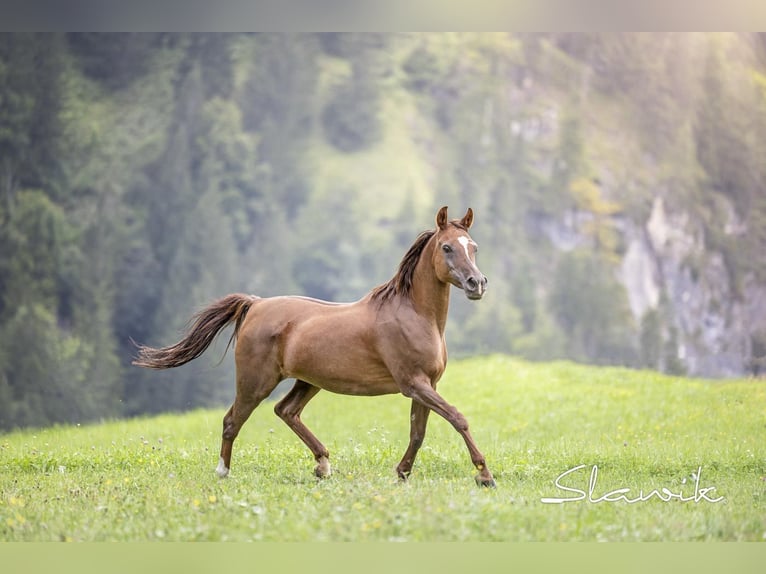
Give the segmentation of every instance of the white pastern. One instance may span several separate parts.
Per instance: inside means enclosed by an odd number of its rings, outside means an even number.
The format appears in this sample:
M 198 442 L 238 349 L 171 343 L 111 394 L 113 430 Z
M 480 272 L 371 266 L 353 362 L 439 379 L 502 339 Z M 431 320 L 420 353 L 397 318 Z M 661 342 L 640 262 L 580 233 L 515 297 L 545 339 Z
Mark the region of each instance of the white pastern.
M 226 478 L 229 473 L 229 468 L 226 467 L 223 458 L 220 458 L 219 461 L 218 465 L 216 469 L 216 474 L 221 478 Z

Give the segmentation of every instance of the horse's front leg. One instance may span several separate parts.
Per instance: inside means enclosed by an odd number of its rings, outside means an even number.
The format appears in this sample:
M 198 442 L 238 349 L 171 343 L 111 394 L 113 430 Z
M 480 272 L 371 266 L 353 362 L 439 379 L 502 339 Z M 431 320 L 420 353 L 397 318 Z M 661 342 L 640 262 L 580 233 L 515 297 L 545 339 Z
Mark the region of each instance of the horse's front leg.
M 496 486 L 494 479 L 486 464 L 484 456 L 478 448 L 469 431 L 469 426 L 464 416 L 454 407 L 446 401 L 432 388 L 428 379 L 417 378 L 401 386 L 403 394 L 446 419 L 462 436 L 469 451 L 473 463 L 479 472 L 475 478 L 476 482 L 482 486 L 492 487 Z
M 401 461 L 396 469 L 400 479 L 406 480 L 410 473 L 417 454 L 424 440 L 427 422 L 430 411 L 428 407 L 418 402 L 413 400 L 411 405 L 410 422 L 410 441 L 407 449 Z

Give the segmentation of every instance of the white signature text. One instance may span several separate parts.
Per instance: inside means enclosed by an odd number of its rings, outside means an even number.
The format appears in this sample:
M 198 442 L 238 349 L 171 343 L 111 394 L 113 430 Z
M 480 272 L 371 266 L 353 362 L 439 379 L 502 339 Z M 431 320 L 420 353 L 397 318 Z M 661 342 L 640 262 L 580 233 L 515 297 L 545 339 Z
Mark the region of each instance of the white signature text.
M 666 502 L 673 500 L 698 503 L 702 502 L 717 503 L 725 500 L 723 496 L 712 498 L 716 486 L 700 487 L 702 468 L 698 467 L 697 472 L 691 474 L 694 482 L 694 492 L 684 495 L 682 488 L 677 492 L 665 487 L 654 489 L 646 493 L 642 490 L 632 494 L 630 488 L 621 488 L 597 495 L 598 468 L 596 464 L 592 466 L 587 491 L 567 485 L 572 476 L 588 466 L 583 464 L 570 469 L 564 472 L 556 478 L 555 485 L 560 490 L 572 494 L 572 496 L 555 498 L 556 497 L 547 497 L 541 498 L 541 502 L 547 504 L 560 504 L 585 500 L 591 503 L 612 502 L 622 501 L 631 504 L 648 501 L 653 498 Z

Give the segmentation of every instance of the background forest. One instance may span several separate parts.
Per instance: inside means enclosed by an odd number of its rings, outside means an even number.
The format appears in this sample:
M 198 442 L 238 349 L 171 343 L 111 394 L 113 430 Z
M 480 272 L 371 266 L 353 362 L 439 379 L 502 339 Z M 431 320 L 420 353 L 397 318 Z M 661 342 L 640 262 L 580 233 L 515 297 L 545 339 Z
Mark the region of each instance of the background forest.
M 454 218 L 473 206 L 480 267 L 490 279 L 488 296 L 478 304 L 454 296 L 447 335 L 452 357 L 499 352 L 537 360 L 564 358 L 596 364 L 618 364 L 707 377 L 737 376 L 762 372 L 766 345 L 766 36 L 754 34 L 0 34 L 0 428 L 125 416 L 223 403 L 232 399 L 233 361 L 216 366 L 224 346 L 182 369 L 158 373 L 131 367 L 133 340 L 152 345 L 173 343 L 191 314 L 213 299 L 236 290 L 260 295 L 303 294 L 334 300 L 354 300 L 392 275 L 402 255 L 420 231 L 432 227 L 436 208 L 447 204 Z

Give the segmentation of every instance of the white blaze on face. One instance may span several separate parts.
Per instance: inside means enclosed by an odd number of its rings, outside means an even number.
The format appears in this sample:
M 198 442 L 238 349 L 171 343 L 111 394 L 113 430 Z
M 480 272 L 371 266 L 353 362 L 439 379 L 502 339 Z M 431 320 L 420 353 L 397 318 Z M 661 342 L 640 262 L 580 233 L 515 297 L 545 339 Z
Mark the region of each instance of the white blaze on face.
M 475 243 L 466 236 L 462 236 L 458 238 L 458 242 L 463 246 L 467 257 L 469 261 L 471 260 L 469 251 L 468 246 L 472 244 L 474 244 Z

